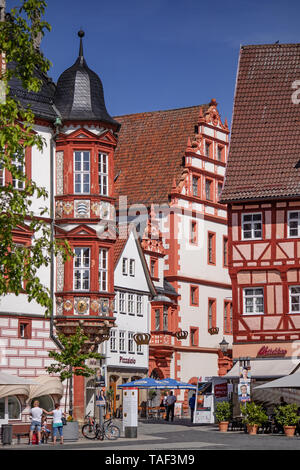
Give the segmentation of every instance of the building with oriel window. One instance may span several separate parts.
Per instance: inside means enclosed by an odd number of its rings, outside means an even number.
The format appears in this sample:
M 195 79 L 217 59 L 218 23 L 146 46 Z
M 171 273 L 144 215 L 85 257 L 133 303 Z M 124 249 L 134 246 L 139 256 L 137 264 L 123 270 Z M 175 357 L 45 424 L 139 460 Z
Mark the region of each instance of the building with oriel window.
M 34 302 L 28 303 L 24 293 L 17 297 L 11 294 L 1 298 L 0 315 L 0 333 L 1 349 L 5 354 L 1 354 L 1 372 L 33 379 L 39 386 L 13 386 L 8 397 L 5 390 L 0 390 L 0 424 L 9 421 L 18 425 L 28 420 L 28 409 L 33 398 L 39 398 L 42 408 L 53 409 L 54 402 L 63 397 L 63 388 L 58 377 L 49 377 L 44 369 L 54 361 L 48 358 L 48 351 L 59 346 L 57 332 L 72 334 L 79 323 L 91 342 L 86 347 L 97 349 L 99 344 L 109 337 L 109 330 L 114 324 L 113 310 L 114 290 L 114 253 L 115 231 L 111 223 L 114 218 L 114 154 L 120 125 L 107 113 L 101 79 L 88 67 L 83 54 L 83 32 L 79 32 L 80 41 L 79 54 L 74 64 L 61 74 L 56 85 L 47 77 L 37 71 L 38 77 L 43 81 L 40 93 L 25 92 L 17 81 L 12 80 L 11 91 L 24 105 L 31 105 L 36 117 L 35 131 L 45 138 L 46 145 L 42 153 L 35 148 L 26 151 L 24 171 L 28 177 L 47 189 L 49 196 L 46 202 L 48 213 L 48 222 L 57 240 L 64 239 L 68 241 L 75 255 L 65 263 L 59 255 L 48 268 L 42 268 L 39 273 L 42 282 L 49 288 L 54 299 L 54 309 L 50 319 L 45 319 L 43 310 Z M 85 415 L 86 397 L 86 378 L 75 376 L 73 409 L 75 418 L 81 418 Z M 15 227 L 14 238 L 16 243 L 31 244 L 32 234 L 26 227 Z M 1 171 L 0 184 L 8 183 L 10 176 Z M 22 190 L 21 182 L 13 181 L 15 188 Z M 39 201 L 32 201 L 38 214 Z
M 300 144 L 298 85 L 300 44 L 271 44 L 241 47 L 234 106 L 231 143 L 224 187 L 220 201 L 228 206 L 229 273 L 232 283 L 233 323 L 233 359 L 246 358 L 250 360 L 252 377 L 258 380 L 287 375 L 299 367 L 300 313 L 300 196 L 299 187 L 300 179 L 299 166 Z M 238 375 L 238 363 L 228 375 L 233 378 Z
M 123 203 L 119 205 L 119 218 L 128 213 L 142 227 L 145 214 L 155 230 L 142 242 L 154 286 L 164 290 L 151 307 L 151 330 L 149 371 L 152 376 L 160 378 L 169 377 L 188 382 L 194 382 L 198 376 L 215 376 L 224 374 L 231 366 L 230 358 L 224 356 L 220 349 L 220 343 L 225 337 L 230 349 L 232 330 L 231 286 L 228 270 L 227 214 L 225 205 L 219 203 L 227 158 L 229 131 L 226 121 L 222 122 L 214 99 L 208 104 L 194 107 L 121 116 L 116 117 L 121 126 L 115 157 L 115 171 L 119 176 L 116 182 L 116 192 L 118 196 L 127 197 L 127 208 Z

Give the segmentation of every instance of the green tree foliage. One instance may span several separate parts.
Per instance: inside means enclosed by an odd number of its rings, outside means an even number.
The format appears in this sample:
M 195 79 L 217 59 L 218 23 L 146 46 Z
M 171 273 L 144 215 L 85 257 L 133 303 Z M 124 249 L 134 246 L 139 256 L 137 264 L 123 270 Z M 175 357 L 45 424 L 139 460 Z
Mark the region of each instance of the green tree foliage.
M 50 224 L 39 217 L 49 217 L 46 207 L 41 207 L 38 214 L 33 212 L 31 208 L 33 199 L 41 200 L 41 206 L 48 197 L 47 191 L 36 182 L 27 179 L 24 172 L 25 164 L 25 150 L 31 147 L 35 147 L 42 151 L 45 145 L 43 138 L 33 131 L 35 119 L 32 109 L 22 107 L 19 101 L 10 91 L 9 82 L 14 77 L 19 80 L 24 90 L 32 92 L 38 92 L 41 86 L 41 80 L 36 72 L 45 73 L 49 70 L 50 63 L 35 47 L 35 39 L 44 35 L 45 30 L 50 30 L 50 25 L 41 19 L 45 12 L 46 4 L 44 0 L 22 0 L 20 6 L 11 10 L 5 21 L 0 22 L 0 53 L 2 57 L 2 69 L 0 73 L 1 94 L 0 99 L 0 162 L 1 168 L 7 174 L 11 174 L 12 178 L 19 181 L 18 189 L 11 183 L 0 186 L 0 297 L 9 293 L 19 294 L 26 293 L 29 302 L 34 300 L 45 309 L 46 315 L 51 310 L 52 304 L 49 289 L 41 283 L 38 274 L 38 269 L 51 263 L 51 249 L 56 256 L 61 251 L 65 260 L 72 253 L 66 242 L 58 244 L 52 241 Z M 26 246 L 17 246 L 13 241 L 13 230 L 18 227 L 24 227 L 33 233 L 31 243 Z
M 61 381 L 71 378 L 73 375 L 80 376 L 89 377 L 95 374 L 95 370 L 86 366 L 86 360 L 91 358 L 98 359 L 104 358 L 101 354 L 92 352 L 86 353 L 82 352 L 85 344 L 88 339 L 84 334 L 83 330 L 78 326 L 74 335 L 69 335 L 59 334 L 58 337 L 63 347 L 62 351 L 49 351 L 49 357 L 57 361 L 46 368 L 46 369 L 49 374 L 53 373 L 55 374 L 59 374 Z

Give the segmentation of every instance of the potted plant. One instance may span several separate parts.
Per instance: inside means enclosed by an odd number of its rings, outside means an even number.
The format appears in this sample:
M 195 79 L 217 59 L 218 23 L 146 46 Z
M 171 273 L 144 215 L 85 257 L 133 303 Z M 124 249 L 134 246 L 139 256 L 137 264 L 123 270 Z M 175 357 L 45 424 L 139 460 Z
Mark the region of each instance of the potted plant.
M 297 413 L 298 409 L 298 404 L 286 404 L 288 405 L 278 406 L 275 410 L 275 417 L 278 423 L 283 426 L 284 430 L 286 436 L 290 437 L 294 436 L 297 424 L 299 420 L 299 417 Z
M 232 413 L 232 409 L 231 404 L 227 401 L 223 401 L 218 403 L 217 402 L 215 416 L 217 421 L 219 425 L 219 431 L 222 432 L 227 432 L 230 419 L 231 419 Z
M 49 374 L 59 374 L 61 382 L 67 379 L 68 383 L 69 407 L 69 416 L 67 419 L 67 423 L 64 427 L 64 441 L 74 441 L 78 440 L 79 434 L 79 422 L 73 419 L 73 376 L 80 376 L 89 377 L 95 374 L 95 370 L 88 367 L 85 360 L 92 358 L 101 359 L 103 356 L 97 353 L 90 352 L 86 353 L 84 351 L 84 346 L 88 338 L 84 333 L 82 329 L 78 326 L 75 333 L 76 334 L 68 335 L 61 333 L 57 335 L 61 345 L 61 350 L 49 351 L 48 355 L 56 361 L 56 362 L 45 368 Z
M 243 416 L 243 421 L 247 426 L 248 434 L 252 435 L 257 433 L 258 427 L 265 423 L 268 419 L 267 415 L 261 405 L 258 405 L 253 402 L 247 402 L 241 406 L 241 412 Z

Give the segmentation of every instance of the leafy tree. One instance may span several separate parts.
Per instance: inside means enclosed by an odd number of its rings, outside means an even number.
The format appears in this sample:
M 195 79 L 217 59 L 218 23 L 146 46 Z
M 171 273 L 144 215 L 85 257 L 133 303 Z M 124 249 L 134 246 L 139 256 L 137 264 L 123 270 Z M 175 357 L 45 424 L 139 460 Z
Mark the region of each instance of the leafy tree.
M 59 374 L 61 381 L 68 379 L 70 379 L 69 398 L 69 403 L 70 415 L 72 415 L 73 399 L 72 380 L 73 376 L 80 376 L 89 377 L 95 374 L 95 370 L 87 366 L 86 360 L 91 358 L 98 359 L 104 358 L 101 354 L 93 352 L 85 352 L 85 344 L 89 339 L 84 333 L 80 326 L 77 326 L 75 334 L 71 335 L 58 334 L 58 338 L 64 348 L 60 351 L 49 351 L 49 357 L 54 359 L 56 362 L 47 367 L 46 369 L 49 374 Z
M 11 174 L 12 178 L 19 181 L 18 189 L 12 183 L 0 185 L 0 295 L 27 293 L 28 302 L 34 300 L 45 309 L 45 314 L 49 313 L 52 307 L 52 300 L 48 288 L 42 284 L 38 276 L 38 270 L 43 266 L 48 266 L 51 261 L 51 250 L 56 255 L 61 251 L 64 261 L 72 253 L 66 241 L 59 244 L 53 241 L 51 228 L 47 222 L 39 217 L 48 215 L 45 207 L 41 208 L 38 214 L 33 212 L 31 208 L 33 199 L 44 201 L 49 197 L 46 190 L 35 182 L 27 179 L 24 173 L 25 163 L 25 152 L 27 148 L 36 146 L 41 152 L 45 145 L 43 138 L 33 131 L 35 119 L 34 112 L 28 107 L 23 107 L 16 97 L 11 93 L 9 84 L 12 78 L 16 78 L 24 89 L 29 92 L 39 92 L 41 85 L 41 80 L 36 72 L 45 73 L 49 70 L 50 62 L 41 54 L 36 46 L 36 40 L 44 35 L 45 30 L 50 31 L 50 25 L 41 19 L 45 12 L 46 4 L 45 0 L 22 0 L 20 6 L 13 9 L 6 16 L 5 20 L 0 22 L 0 53 L 2 57 L 2 64 L 0 68 L 1 95 L 0 100 L 0 169 Z M 13 230 L 18 227 L 27 227 L 32 233 L 31 245 L 26 246 L 16 246 L 13 239 Z

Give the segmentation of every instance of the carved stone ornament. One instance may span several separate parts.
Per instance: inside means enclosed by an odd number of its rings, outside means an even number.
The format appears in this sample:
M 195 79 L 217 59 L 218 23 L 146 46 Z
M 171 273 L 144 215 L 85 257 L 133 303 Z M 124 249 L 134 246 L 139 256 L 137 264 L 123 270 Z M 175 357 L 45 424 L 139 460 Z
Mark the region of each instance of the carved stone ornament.
M 77 218 L 89 218 L 90 216 L 90 201 L 88 200 L 75 200 L 74 203 L 74 217 Z
M 71 202 L 65 202 L 63 208 L 64 206 L 64 213 L 68 215 L 70 215 L 72 213 L 73 209 L 73 203 Z
M 63 308 L 64 306 L 64 310 L 68 311 L 72 310 L 73 306 L 73 304 L 71 300 L 66 300 L 64 303 Z
M 80 314 L 87 314 L 89 310 L 89 298 L 77 297 L 76 299 L 76 296 L 74 300 L 75 302 L 75 313 Z

